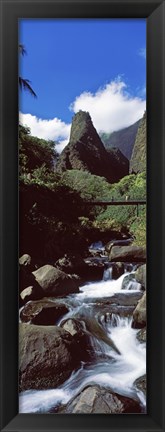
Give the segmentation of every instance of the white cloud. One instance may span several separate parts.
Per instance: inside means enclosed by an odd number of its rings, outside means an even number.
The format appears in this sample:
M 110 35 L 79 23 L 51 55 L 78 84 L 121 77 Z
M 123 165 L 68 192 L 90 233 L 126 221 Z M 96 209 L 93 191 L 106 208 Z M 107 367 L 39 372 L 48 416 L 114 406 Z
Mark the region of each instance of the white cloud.
M 69 141 L 69 138 L 71 125 L 64 122 L 57 118 L 51 119 L 50 120 L 37 118 L 36 116 L 30 114 L 26 114 L 20 113 L 19 116 L 20 123 L 29 127 L 32 135 L 41 138 L 48 140 L 49 139 L 55 141 L 59 141 L 59 143 L 56 148 L 60 153 L 62 150 L 66 145 Z
M 146 60 L 146 48 L 141 48 L 138 52 L 138 54 Z
M 76 113 L 80 110 L 88 111 L 98 132 L 106 132 L 108 133 L 119 130 L 132 124 L 141 118 L 146 108 L 146 103 L 144 99 L 140 97 L 136 97 L 129 94 L 127 90 L 127 85 L 122 81 L 121 76 L 115 80 L 109 83 L 102 88 L 98 89 L 94 94 L 90 92 L 84 92 L 77 97 L 76 97 L 75 101 L 71 104 L 70 109 Z
M 75 101 L 71 104 L 70 108 L 75 114 L 80 110 L 88 111 L 90 113 L 94 126 L 98 132 L 103 132 L 110 133 L 131 125 L 142 117 L 146 107 L 146 103 L 144 99 L 145 95 L 144 89 L 137 89 L 138 96 L 133 96 L 128 92 L 127 87 L 123 79 L 120 77 L 97 90 L 94 94 L 90 92 L 84 92 L 76 97 Z M 59 154 L 68 143 L 70 134 L 71 124 L 68 124 L 57 118 L 49 119 L 41 119 L 34 115 L 20 113 L 20 123 L 30 128 L 32 135 L 40 138 L 53 140 L 58 142 L 56 148 Z

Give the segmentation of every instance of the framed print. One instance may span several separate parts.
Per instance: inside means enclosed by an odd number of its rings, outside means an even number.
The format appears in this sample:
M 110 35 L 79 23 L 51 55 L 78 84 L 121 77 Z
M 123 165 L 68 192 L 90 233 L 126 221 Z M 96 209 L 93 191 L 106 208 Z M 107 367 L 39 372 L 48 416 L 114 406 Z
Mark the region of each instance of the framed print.
M 57 430 L 104 431 L 164 431 L 164 315 L 163 311 L 164 257 L 164 46 L 165 1 L 90 1 L 1 1 L 1 75 L 2 125 L 1 162 L 2 177 L 1 246 L 1 314 L 2 318 L 1 335 L 2 340 L 1 431 Z

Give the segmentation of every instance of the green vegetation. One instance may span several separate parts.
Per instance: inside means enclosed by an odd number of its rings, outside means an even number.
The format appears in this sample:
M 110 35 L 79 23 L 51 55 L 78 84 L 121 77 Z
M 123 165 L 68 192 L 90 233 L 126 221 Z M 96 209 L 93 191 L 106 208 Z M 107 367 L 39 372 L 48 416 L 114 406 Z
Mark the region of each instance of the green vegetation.
M 135 236 L 139 238 L 138 228 L 144 231 L 145 225 L 145 206 L 140 206 L 140 225 L 137 221 L 136 206 L 125 206 L 117 207 L 107 207 L 107 210 L 102 210 L 97 217 L 97 223 L 103 223 L 105 227 L 110 228 L 109 227 L 123 231 L 126 231 L 131 229 L 131 233 Z M 115 200 L 122 200 L 129 199 L 127 200 L 146 199 L 146 176 L 145 172 L 137 175 L 133 174 L 125 177 L 116 184 L 111 186 L 111 196 Z M 145 242 L 145 232 L 140 241 L 142 244 L 142 239 L 143 237 Z
M 20 125 L 19 132 L 19 143 L 20 151 L 19 155 L 20 181 L 20 253 L 30 253 L 35 257 L 36 261 L 53 263 L 69 251 L 87 251 L 87 247 L 91 242 L 100 239 L 107 241 L 111 238 L 120 238 L 121 232 L 134 235 L 136 244 L 145 245 L 145 227 L 146 223 L 145 214 L 145 208 L 140 207 L 139 217 L 137 218 L 135 206 L 110 207 L 88 206 L 86 201 L 99 200 L 125 200 L 126 196 L 130 199 L 145 199 L 146 193 L 146 173 L 128 175 L 117 183 L 111 184 L 103 177 L 93 175 L 87 171 L 77 170 L 68 170 L 61 174 L 55 171 L 54 167 L 57 155 L 54 142 L 41 139 L 31 136 L 29 129 Z
M 62 182 L 78 192 L 83 199 L 90 200 L 103 199 L 101 200 L 107 199 L 107 197 L 110 191 L 111 187 L 111 186 L 104 177 L 93 175 L 87 171 L 77 170 L 67 170 L 62 174 L 61 179 Z
M 41 139 L 31 136 L 29 128 L 19 125 L 19 168 L 21 177 L 28 173 L 33 173 L 34 175 L 34 170 L 39 169 L 37 168 L 42 168 L 42 174 L 44 175 L 46 172 L 52 176 L 54 164 L 54 160 L 57 158 L 57 153 L 55 149 L 55 145 L 54 141 Z M 39 177 L 41 178 L 40 172 L 38 172 Z M 45 181 L 45 178 L 42 179 Z M 35 178 L 37 174 L 36 172 Z

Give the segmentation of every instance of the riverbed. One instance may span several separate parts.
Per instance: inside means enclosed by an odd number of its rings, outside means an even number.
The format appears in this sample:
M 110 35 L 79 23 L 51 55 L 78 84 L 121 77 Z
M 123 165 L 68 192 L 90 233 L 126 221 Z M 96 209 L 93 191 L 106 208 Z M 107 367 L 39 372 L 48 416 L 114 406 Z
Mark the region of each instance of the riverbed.
M 126 289 L 123 289 L 123 282 L 124 278 L 133 272 L 134 268 L 127 272 L 128 265 L 125 265 L 125 272 L 116 280 L 112 279 L 112 272 L 105 269 L 102 281 L 94 282 L 89 282 L 79 288 L 79 293 L 73 294 L 61 299 L 69 308 L 69 312 L 61 318 L 56 325 L 61 326 L 62 322 L 67 319 L 75 319 L 80 321 L 90 336 L 90 340 L 93 351 L 91 358 L 86 361 L 82 361 L 79 369 L 74 371 L 69 378 L 59 388 L 44 390 L 26 390 L 20 394 L 19 403 L 19 413 L 43 413 L 58 412 L 63 408 L 65 413 L 65 405 L 74 398 L 87 386 L 96 384 L 104 388 L 109 389 L 115 393 L 129 397 L 139 402 L 142 414 L 146 412 L 146 402 L 144 393 L 136 388 L 135 381 L 146 373 L 146 344 L 140 342 L 137 338 L 137 334 L 139 330 L 132 328 L 132 314 L 134 307 L 134 301 L 141 298 L 142 294 L 141 287 L 135 280 L 131 280 Z

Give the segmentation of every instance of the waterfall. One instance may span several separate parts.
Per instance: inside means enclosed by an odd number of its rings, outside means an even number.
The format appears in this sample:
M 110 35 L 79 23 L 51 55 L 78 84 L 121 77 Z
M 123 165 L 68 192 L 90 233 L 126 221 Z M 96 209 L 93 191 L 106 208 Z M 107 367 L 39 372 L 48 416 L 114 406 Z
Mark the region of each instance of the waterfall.
M 111 266 L 107 268 L 105 268 L 103 275 L 103 281 L 112 280 L 112 266 Z
M 19 401 L 19 413 L 40 413 L 57 412 L 59 407 L 66 404 L 82 390 L 85 386 L 97 384 L 125 396 L 132 397 L 139 401 L 145 408 L 145 401 L 144 394 L 134 387 L 135 380 L 145 374 L 146 366 L 146 354 L 145 343 L 140 343 L 136 337 L 138 330 L 132 328 L 132 317 L 128 316 L 122 316 L 118 313 L 112 313 L 107 309 L 111 303 L 108 299 L 119 296 L 130 296 L 133 292 L 137 293 L 140 289 L 140 285 L 133 280 L 128 282 L 126 289 L 122 290 L 122 285 L 124 278 L 131 274 L 134 270 L 131 265 L 131 273 L 127 271 L 116 280 L 112 280 L 112 266 L 109 267 L 109 279 L 104 272 L 103 280 L 98 282 L 88 283 L 80 287 L 80 292 L 66 297 L 61 300 L 69 307 L 69 312 L 59 321 L 58 326 L 64 319 L 75 318 L 84 323 L 84 327 L 90 335 L 91 349 L 92 353 L 90 362 L 82 362 L 78 370 L 73 372 L 69 378 L 62 385 L 55 389 L 41 390 L 28 390 L 21 393 Z M 107 303 L 106 310 L 102 309 L 103 302 Z
M 145 373 L 146 363 L 146 359 L 145 344 L 141 344 L 137 341 L 136 336 L 138 330 L 132 329 L 131 324 L 131 319 L 126 317 L 122 318 L 114 315 L 112 320 L 115 320 L 115 326 L 110 322 L 106 323 L 107 334 L 114 341 L 121 353 L 120 355 L 111 350 L 104 342 L 93 339 L 93 346 L 95 350 L 96 357 L 93 364 L 89 364 L 82 363 L 80 368 L 77 372 L 73 373 L 67 381 L 57 389 L 45 390 L 30 390 L 23 392 L 20 396 L 20 404 L 19 402 L 20 413 L 41 412 L 47 412 L 53 407 L 57 407 L 61 404 L 66 404 L 71 398 L 75 396 L 87 385 L 97 384 L 110 389 L 123 395 L 138 398 L 138 394 L 135 390 L 133 386 L 134 381 Z M 139 399 L 145 404 L 144 398 L 139 391 Z

